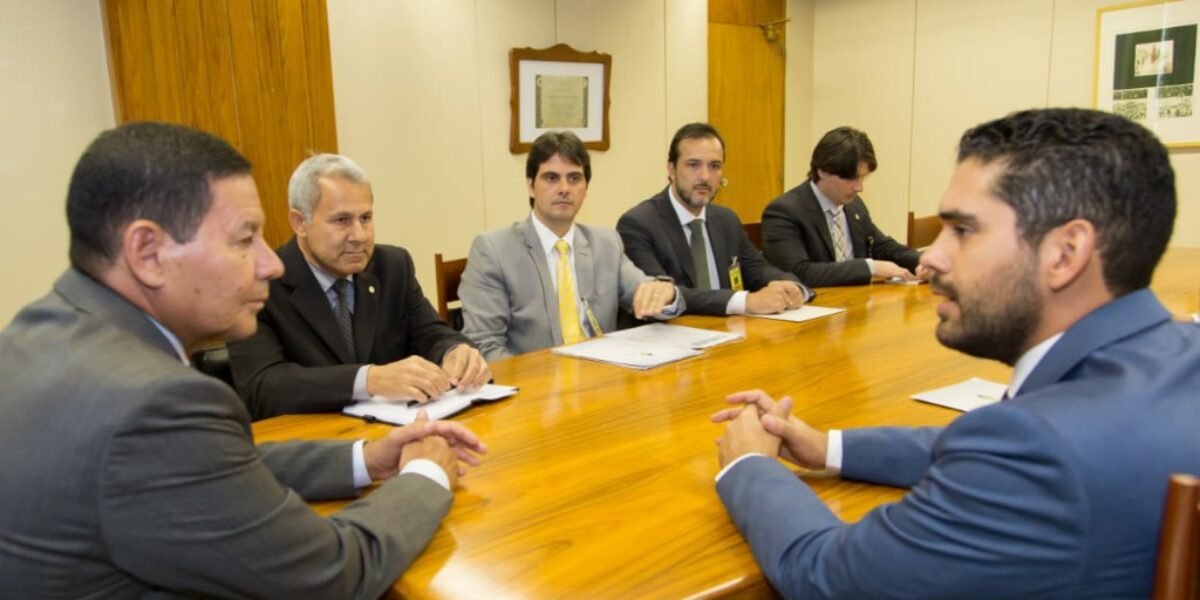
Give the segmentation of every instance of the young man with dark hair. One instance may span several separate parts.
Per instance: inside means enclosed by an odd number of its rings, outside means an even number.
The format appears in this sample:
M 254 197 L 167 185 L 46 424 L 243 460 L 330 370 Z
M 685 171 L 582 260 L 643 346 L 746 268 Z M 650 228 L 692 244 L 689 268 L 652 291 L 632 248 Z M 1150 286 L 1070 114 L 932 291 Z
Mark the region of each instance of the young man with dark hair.
M 476 462 L 471 452 L 484 450 L 477 438 L 459 424 L 421 420 L 374 441 L 300 442 L 253 445 L 247 410 L 228 385 L 188 367 L 188 353 L 206 340 L 242 338 L 253 333 L 271 281 L 283 268 L 261 235 L 264 218 L 249 163 L 225 142 L 201 131 L 160 123 L 133 123 L 102 133 L 81 156 L 69 186 L 67 205 L 72 264 L 46 296 L 23 309 L 0 335 L 0 453 L 7 458 L 0 493 L 0 580 L 10 597 L 145 597 L 159 594 L 204 597 L 380 597 L 427 544 L 451 505 L 461 460 Z M 383 481 L 366 502 L 353 502 L 327 519 L 318 516 L 305 502 L 353 497 L 374 480 Z
M 687 302 L 689 312 L 714 315 L 775 313 L 800 306 L 813 295 L 795 276 L 781 271 L 767 263 L 748 238 L 737 215 L 730 209 L 713 203 L 720 189 L 725 156 L 724 142 L 716 129 L 707 123 L 691 123 L 679 128 L 671 143 L 666 167 L 669 184 L 661 192 L 633 207 L 620 218 L 617 227 L 630 260 L 647 274 L 669 276 L 679 283 Z
M 878 167 L 873 147 L 865 133 L 849 127 L 840 127 L 826 133 L 814 148 L 807 180 L 774 200 L 765 208 L 762 218 L 763 245 L 766 258 L 777 267 L 795 275 L 811 287 L 867 284 L 872 278 L 914 280 L 920 253 L 892 239 L 876 227 L 865 204 L 860 196 L 866 177 Z
M 632 264 L 624 254 L 618 234 L 610 229 L 579 224 L 575 221 L 585 199 L 591 176 L 590 159 L 581 141 L 571 132 L 547 132 L 535 139 L 526 163 L 527 185 L 532 211 L 527 219 L 475 237 L 458 291 L 463 305 L 464 333 L 492 360 L 549 347 L 574 343 L 616 328 L 619 308 L 639 318 L 667 319 L 678 315 L 686 304 L 671 281 L 655 281 Z
M 720 443 L 717 491 L 772 584 L 786 597 L 1005 598 L 1147 597 L 1151 592 L 1166 485 L 1171 473 L 1200 473 L 1200 401 L 1200 330 L 1174 320 L 1147 287 L 1170 237 L 1176 212 L 1174 177 L 1166 149 L 1148 130 L 1117 115 L 1076 108 L 1023 111 L 967 130 L 959 145 L 958 165 L 938 210 L 945 228 L 920 260 L 930 271 L 933 292 L 939 296 L 937 338 L 945 346 L 1014 366 L 1005 400 L 967 413 L 943 428 L 884 427 L 821 432 L 790 415 L 791 399 L 776 402 L 760 391 L 737 393 L 728 400 L 746 407 L 723 410 L 713 420 L 730 422 Z M 841 523 L 796 475 L 774 460 L 777 455 L 808 468 L 838 469 L 844 478 L 912 488 L 900 502 L 879 507 L 855 524 Z

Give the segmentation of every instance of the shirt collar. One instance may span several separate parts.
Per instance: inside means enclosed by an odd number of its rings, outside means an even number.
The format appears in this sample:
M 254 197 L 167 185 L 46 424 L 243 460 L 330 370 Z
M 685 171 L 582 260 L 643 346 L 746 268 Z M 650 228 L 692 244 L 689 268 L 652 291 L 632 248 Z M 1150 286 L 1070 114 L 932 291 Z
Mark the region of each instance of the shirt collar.
M 681 201 L 676 194 L 675 189 L 673 185 L 668 185 L 668 193 L 671 201 L 670 203 L 674 210 L 681 225 L 687 227 L 690 222 L 697 219 L 706 220 L 706 211 L 707 207 L 702 207 L 701 211 L 699 215 L 694 215 L 684 207 Z
M 334 284 L 337 279 L 333 276 L 310 262 L 305 260 L 324 293 L 328 294 L 330 289 Z M 353 283 L 353 275 L 343 278 L 352 283 Z
M 820 189 L 815 182 L 808 180 L 811 188 L 821 207 L 823 212 L 828 215 L 830 211 L 838 212 L 842 211 L 842 207 L 836 204 L 825 195 Z
M 173 333 L 158 321 L 148 314 L 144 313 L 146 317 L 164 336 L 169 342 L 176 352 L 180 360 L 186 365 L 190 366 L 190 361 L 181 343 Z
M 543 248 L 543 253 L 548 254 L 555 251 L 554 248 L 555 244 L 560 238 L 539 220 L 535 215 L 531 214 L 530 217 L 539 240 Z M 574 237 L 576 229 L 573 223 L 562 239 L 571 247 L 573 253 L 574 247 Z
M 1016 395 L 1025 381 L 1058 340 L 1064 335 L 1061 331 L 1031 348 L 1018 359 L 1014 366 L 1013 374 L 1008 387 L 1007 394 L 1010 398 Z

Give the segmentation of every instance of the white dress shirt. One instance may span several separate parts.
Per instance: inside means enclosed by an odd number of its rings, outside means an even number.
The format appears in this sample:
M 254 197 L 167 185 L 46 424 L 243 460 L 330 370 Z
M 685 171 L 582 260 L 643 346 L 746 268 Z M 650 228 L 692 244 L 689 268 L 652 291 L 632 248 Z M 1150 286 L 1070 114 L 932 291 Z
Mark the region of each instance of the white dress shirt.
M 685 238 L 690 246 L 692 234 L 689 224 L 694 220 L 700 219 L 707 223 L 706 216 L 707 207 L 703 207 L 699 215 L 694 215 L 683 207 L 682 203 L 676 194 L 674 185 L 669 185 L 668 191 L 672 206 L 683 230 Z M 720 287 L 720 278 L 712 246 L 711 235 L 705 235 L 705 243 L 709 280 L 715 290 Z M 726 314 L 737 315 L 746 314 L 746 300 L 748 292 L 743 290 L 734 292 L 726 305 Z

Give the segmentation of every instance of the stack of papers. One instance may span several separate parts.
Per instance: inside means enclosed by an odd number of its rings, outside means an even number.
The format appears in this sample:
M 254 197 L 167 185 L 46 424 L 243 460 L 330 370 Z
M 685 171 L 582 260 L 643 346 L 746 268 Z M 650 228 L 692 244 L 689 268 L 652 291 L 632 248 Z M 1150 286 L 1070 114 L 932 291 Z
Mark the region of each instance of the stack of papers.
M 700 355 L 702 351 L 686 347 L 674 346 L 608 335 L 568 346 L 552 348 L 552 353 L 606 363 L 618 366 L 644 370 L 683 359 Z
M 972 378 L 961 383 L 950 386 L 913 395 L 913 399 L 965 412 L 979 408 L 999 401 L 1006 391 L 1006 385 L 993 382 L 978 378 Z
M 610 333 L 607 337 L 641 341 L 670 346 L 689 348 L 700 350 L 733 341 L 744 339 L 744 334 L 709 330 L 697 328 L 659 323 L 654 323 Z
M 799 308 L 786 311 L 776 314 L 763 314 L 747 315 L 755 317 L 796 322 L 801 322 L 819 318 L 842 312 L 844 312 L 844 308 L 832 308 L 807 305 Z
M 427 411 L 430 420 L 442 419 L 462 411 L 477 403 L 500 400 L 514 395 L 518 387 L 487 384 L 472 392 L 448 391 L 436 400 L 423 404 L 412 401 L 389 402 L 377 396 L 372 400 L 353 404 L 343 408 L 343 413 L 352 416 L 399 425 L 406 425 L 414 422 L 419 411 L 423 409 Z

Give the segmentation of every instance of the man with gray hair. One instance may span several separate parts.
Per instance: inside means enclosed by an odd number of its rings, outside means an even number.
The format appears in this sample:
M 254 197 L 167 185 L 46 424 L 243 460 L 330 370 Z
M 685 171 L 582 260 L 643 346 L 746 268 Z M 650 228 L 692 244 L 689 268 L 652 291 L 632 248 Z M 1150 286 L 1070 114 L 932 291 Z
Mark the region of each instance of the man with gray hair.
M 258 334 L 228 347 L 235 385 L 256 420 L 286 413 L 335 411 L 352 402 L 374 398 L 428 401 L 451 389 L 472 389 L 488 381 L 492 375 L 480 352 L 464 337 L 441 320 L 416 281 L 412 258 L 404 248 L 374 244 L 372 187 L 362 168 L 345 156 L 320 153 L 301 162 L 289 181 L 289 222 L 296 235 L 276 251 L 287 270 L 281 278 L 271 282 L 270 297 L 260 314 Z

